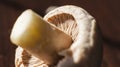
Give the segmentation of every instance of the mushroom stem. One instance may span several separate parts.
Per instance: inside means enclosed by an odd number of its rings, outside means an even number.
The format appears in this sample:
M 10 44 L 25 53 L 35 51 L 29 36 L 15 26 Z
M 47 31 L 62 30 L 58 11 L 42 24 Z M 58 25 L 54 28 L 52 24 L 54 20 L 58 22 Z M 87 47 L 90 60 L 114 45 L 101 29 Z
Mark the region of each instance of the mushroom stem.
M 65 49 L 69 48 L 72 42 L 72 38 L 70 36 L 63 32 L 59 29 L 57 28 L 53 25 L 43 20 L 39 15 L 32 11 L 33 10 L 27 9 L 29 10 L 24 11 L 18 18 L 13 27 L 10 38 L 12 42 L 12 43 L 16 44 L 16 45 L 21 47 L 26 50 L 31 54 L 37 57 L 42 60 L 46 63 L 48 64 L 52 64 L 57 63 L 55 62 L 59 59 L 59 55 L 57 53 Z

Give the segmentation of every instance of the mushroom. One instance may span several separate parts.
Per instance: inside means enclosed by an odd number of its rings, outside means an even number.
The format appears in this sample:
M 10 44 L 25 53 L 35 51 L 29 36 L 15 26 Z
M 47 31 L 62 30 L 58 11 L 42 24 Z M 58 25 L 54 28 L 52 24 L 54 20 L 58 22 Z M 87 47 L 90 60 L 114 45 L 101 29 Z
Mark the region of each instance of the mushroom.
M 68 45 L 69 45 L 68 47 L 59 51 L 57 51 L 57 57 L 63 56 L 63 58 L 61 58 L 57 59 L 53 57 L 54 60 L 51 62 L 57 62 L 54 64 L 50 63 L 50 64 L 47 64 L 44 60 L 39 58 L 33 54 L 28 51 L 27 53 L 23 48 L 19 47 L 17 48 L 16 52 L 16 56 L 15 61 L 16 67 L 22 67 L 20 66 L 31 67 L 43 67 L 45 64 L 45 67 L 55 67 L 53 66 L 59 67 L 101 67 L 102 57 L 102 42 L 99 30 L 96 22 L 94 18 L 87 12 L 83 9 L 79 7 L 71 5 L 66 5 L 57 8 L 51 11 L 46 15 L 45 14 L 44 20 L 45 20 L 50 23 L 52 23 L 53 26 L 59 30 L 67 34 L 68 39 L 70 43 Z M 69 35 L 72 39 L 72 42 L 69 37 Z M 65 46 L 66 45 L 68 44 L 63 45 Z M 49 65 L 53 65 L 51 66 Z

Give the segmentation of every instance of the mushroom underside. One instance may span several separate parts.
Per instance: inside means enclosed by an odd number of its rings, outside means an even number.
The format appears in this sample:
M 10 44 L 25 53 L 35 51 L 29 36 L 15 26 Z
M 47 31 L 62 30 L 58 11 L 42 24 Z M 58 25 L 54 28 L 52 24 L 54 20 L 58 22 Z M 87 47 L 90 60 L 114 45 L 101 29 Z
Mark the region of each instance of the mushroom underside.
M 93 37 L 89 37 L 95 34 L 93 33 L 94 31 L 91 33 L 92 30 L 90 29 L 91 27 L 89 26 L 92 26 L 92 21 L 95 22 L 92 19 L 94 18 L 90 16 L 89 15 L 85 10 L 85 13 L 83 9 L 80 9 L 78 7 L 74 7 L 76 8 L 75 10 L 72 6 L 71 8 L 69 7 L 65 7 L 64 10 L 63 9 L 63 7 L 52 11 L 46 15 L 45 14 L 44 20 L 46 20 L 46 21 L 51 23 L 58 28 L 67 34 L 71 36 L 73 40 L 73 44 L 70 45 L 73 46 L 73 48 L 69 47 L 74 50 L 76 47 L 74 48 L 74 43 L 81 44 L 77 41 L 79 40 L 77 39 L 81 37 L 78 35 L 82 35 L 80 36 L 84 39 L 81 39 L 78 41 L 82 40 L 86 40 L 82 42 L 86 42 L 85 44 L 91 43 L 91 40 L 90 42 L 88 41 L 93 39 L 88 39 L 88 40 L 85 38 L 91 38 L 95 39 Z M 45 62 L 29 54 L 24 50 L 20 47 L 18 47 L 16 51 L 16 56 L 15 63 L 16 67 L 50 67 L 44 63 Z M 100 55 L 100 56 L 102 55 L 100 51 L 101 51 L 101 47 L 99 44 L 98 47 L 92 50 L 97 50 L 92 52 L 94 53 L 93 54 L 95 53 L 96 57 Z M 87 19 L 88 22 L 90 22 L 86 24 L 82 23 L 82 24 L 78 22 L 79 19 L 83 19 L 83 21 L 84 23 L 84 19 L 86 22 L 86 20 Z M 71 56 L 70 57 L 71 58 L 67 60 L 70 61 L 68 60 L 72 61 L 71 60 L 73 61 L 73 57 L 71 57 L 73 55 L 69 54 L 67 54 Z M 60 60 L 64 60 L 64 59 L 69 57 L 66 57 L 65 58 L 59 60 L 61 64 L 62 61 Z M 101 61 L 101 58 L 99 58 L 95 60 Z M 92 62 L 94 63 L 95 62 L 98 67 L 99 65 L 100 67 L 100 65 L 96 63 L 96 61 Z M 86 45 L 85 48 L 89 46 L 94 46 L 92 45 Z M 20 52 L 19 55 L 20 55 L 19 57 L 17 53 Z M 95 42 L 95 44 L 99 43 L 97 42 L 99 41 Z M 76 16 L 74 15 L 73 17 L 74 12 L 76 15 Z M 85 24 L 86 26 L 86 28 L 84 28 Z M 84 34 L 84 35 L 79 34 L 82 33 Z M 85 35 L 83 32 L 84 32 L 85 29 Z M 65 12 L 62 11 L 66 10 Z M 78 11 L 76 10 L 77 8 L 78 10 Z M 91 55 L 90 55 L 91 57 L 93 56 Z M 93 26 L 94 28 L 94 23 Z M 81 30 L 82 30 L 82 32 L 80 31 Z M 96 52 L 97 51 L 98 51 L 98 53 Z M 68 64 L 69 66 L 69 61 Z M 76 67 L 78 66 L 73 66 Z M 82 28 L 82 26 L 84 27 Z M 87 32 L 86 30 L 87 28 Z M 87 49 L 89 49 L 88 47 Z M 59 67 L 59 63 L 58 66 Z M 71 67 L 73 67 L 72 65 Z M 85 67 L 87 67 L 86 65 Z M 93 65 L 92 67 L 94 67 Z M 70 11 L 71 10 L 73 11 Z M 83 10 L 83 13 L 82 11 Z M 84 16 L 85 15 L 87 16 Z M 85 19 L 84 18 L 86 18 L 86 19 Z M 95 29 L 96 31 L 96 28 Z

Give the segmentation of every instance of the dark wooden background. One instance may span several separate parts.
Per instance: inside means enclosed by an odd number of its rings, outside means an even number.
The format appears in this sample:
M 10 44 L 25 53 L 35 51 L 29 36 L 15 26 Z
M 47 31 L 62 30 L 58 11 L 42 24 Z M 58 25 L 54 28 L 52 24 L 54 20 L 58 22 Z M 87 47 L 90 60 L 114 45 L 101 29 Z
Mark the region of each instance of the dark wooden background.
M 0 0 L 0 67 L 14 67 L 14 55 L 16 46 L 12 45 L 12 44 L 9 37 L 10 35 L 11 29 L 14 23 L 17 18 L 21 13 L 23 11 L 26 9 L 32 9 L 38 13 L 39 14 L 43 16 L 45 15 L 45 10 L 50 6 L 59 6 L 69 4 L 71 4 L 82 7 L 83 8 L 88 11 L 91 15 L 95 17 L 100 27 L 100 29 L 102 33 L 102 37 L 104 41 L 104 58 L 103 56 L 104 62 L 104 67 L 120 67 L 120 0 Z

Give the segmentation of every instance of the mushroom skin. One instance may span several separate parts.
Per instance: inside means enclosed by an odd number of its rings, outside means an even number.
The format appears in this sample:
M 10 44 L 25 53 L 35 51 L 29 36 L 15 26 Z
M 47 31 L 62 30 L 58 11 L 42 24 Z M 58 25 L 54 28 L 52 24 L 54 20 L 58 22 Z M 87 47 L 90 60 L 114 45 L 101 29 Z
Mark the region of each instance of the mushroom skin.
M 60 52 L 59 51 L 59 55 L 63 56 L 65 57 L 61 60 L 59 60 L 58 64 L 53 66 L 48 66 L 48 67 L 79 67 L 101 67 L 102 57 L 102 41 L 98 25 L 93 17 L 87 12 L 83 9 L 79 7 L 71 5 L 66 5 L 57 8 L 51 11 L 46 15 L 45 14 L 44 20 L 48 21 L 48 22 L 52 23 L 57 27 L 63 31 L 67 34 L 71 36 L 73 40 L 73 42 L 69 48 Z M 31 66 L 31 63 L 33 62 L 37 62 L 36 64 L 38 63 L 38 66 L 36 67 L 41 67 L 46 63 L 39 65 L 40 64 L 42 60 L 39 59 L 34 57 L 34 56 L 31 55 L 26 57 L 31 57 L 26 61 L 28 65 L 27 67 Z M 20 60 L 25 61 L 24 59 L 20 57 L 16 57 L 16 61 L 17 59 Z M 19 61 L 14 63 L 16 63 L 16 65 L 16 67 L 20 67 L 18 66 L 17 65 L 21 62 Z M 24 50 L 23 49 L 19 47 L 16 52 L 17 53 L 20 49 Z M 30 62 L 32 58 L 35 58 L 35 61 L 34 61 Z M 22 62 L 23 66 L 26 66 L 23 64 Z M 44 67 L 47 67 L 47 64 L 46 66 Z M 33 65 L 35 65 L 34 63 Z M 67 28 L 64 28 L 65 27 Z M 38 60 L 40 61 L 37 61 Z
M 59 64 L 58 62 L 58 67 L 81 67 L 79 66 L 84 67 L 101 67 L 102 57 L 102 42 L 99 29 L 98 30 L 98 25 L 95 20 L 94 17 L 93 17 L 87 12 L 83 9 L 79 7 L 71 5 L 67 5 L 65 6 L 64 6 L 57 8 L 54 10 L 50 12 L 46 15 L 45 15 L 44 19 L 54 24 L 65 32 L 73 38 L 73 43 L 70 48 L 65 51 L 63 51 L 66 58 L 61 61 L 60 62 Z M 66 26 L 67 27 L 68 25 L 68 30 L 62 28 Z M 55 23 L 57 19 L 62 21 L 59 21 L 57 25 L 57 23 Z M 65 22 L 62 22 L 63 20 Z M 73 25 L 73 26 L 71 25 L 72 23 Z M 69 21 L 68 23 L 66 22 Z M 69 33 L 68 31 L 69 29 Z M 77 30 L 77 34 L 76 32 Z M 74 28 L 76 29 L 73 29 Z

